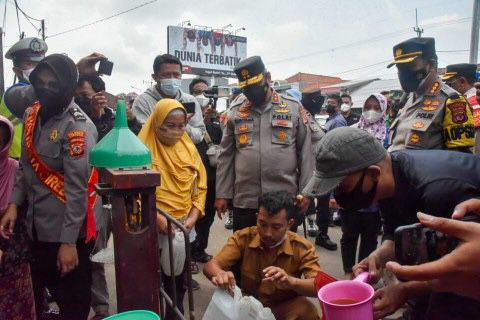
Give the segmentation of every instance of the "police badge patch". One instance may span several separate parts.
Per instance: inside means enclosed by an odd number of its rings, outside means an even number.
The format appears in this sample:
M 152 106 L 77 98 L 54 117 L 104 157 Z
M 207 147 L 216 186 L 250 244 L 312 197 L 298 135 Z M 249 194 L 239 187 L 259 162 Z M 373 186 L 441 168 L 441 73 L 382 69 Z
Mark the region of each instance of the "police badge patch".
M 448 109 L 451 111 L 451 117 L 453 122 L 457 124 L 461 124 L 465 123 L 468 119 L 467 112 L 467 106 L 465 102 L 461 101 L 460 102 L 456 102 L 449 104 L 447 104 Z
M 75 131 L 72 131 L 67 134 L 68 139 L 69 143 L 69 152 L 71 157 L 80 157 L 84 154 L 85 150 L 86 140 L 86 135 L 85 131 L 79 130 Z

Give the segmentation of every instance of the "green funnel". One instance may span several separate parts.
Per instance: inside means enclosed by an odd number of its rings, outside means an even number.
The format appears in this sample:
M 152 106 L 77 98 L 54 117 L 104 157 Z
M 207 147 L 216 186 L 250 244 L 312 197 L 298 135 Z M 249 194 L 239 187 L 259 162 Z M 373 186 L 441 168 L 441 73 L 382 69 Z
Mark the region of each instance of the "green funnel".
M 137 168 L 147 166 L 151 164 L 151 154 L 148 149 L 128 127 L 127 122 L 125 100 L 118 100 L 116 111 L 115 125 L 109 133 L 95 145 L 91 152 L 89 161 L 90 165 L 99 168 Z

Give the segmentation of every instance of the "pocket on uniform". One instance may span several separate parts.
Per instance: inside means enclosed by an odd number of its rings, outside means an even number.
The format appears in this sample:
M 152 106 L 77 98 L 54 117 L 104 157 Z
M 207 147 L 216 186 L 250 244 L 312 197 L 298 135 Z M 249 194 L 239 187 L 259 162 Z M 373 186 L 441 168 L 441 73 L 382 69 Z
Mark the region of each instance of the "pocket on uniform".
M 62 151 L 62 142 L 59 138 L 59 140 L 52 142 L 54 141 L 49 141 L 49 143 L 45 145 L 42 144 L 42 147 L 38 148 L 36 148 L 37 153 L 43 157 L 52 158 L 58 158 L 60 155 Z
M 288 127 L 284 127 L 274 126 L 276 127 L 272 127 L 272 143 L 276 144 L 289 145 L 293 143 L 292 130 L 292 129 Z

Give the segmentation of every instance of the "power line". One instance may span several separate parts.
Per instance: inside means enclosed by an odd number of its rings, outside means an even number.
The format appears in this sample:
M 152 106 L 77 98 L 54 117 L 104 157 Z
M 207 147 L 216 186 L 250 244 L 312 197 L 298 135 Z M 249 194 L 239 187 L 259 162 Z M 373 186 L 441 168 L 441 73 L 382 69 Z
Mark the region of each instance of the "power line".
M 368 65 L 359 67 L 352 69 L 342 71 L 334 74 L 334 76 L 342 74 L 347 73 L 354 71 L 356 71 L 369 68 L 375 66 L 386 63 L 392 60 L 390 59 L 388 59 L 380 62 Z
M 5 32 L 6 21 L 7 5 L 7 1 L 5 1 L 4 14 L 2 26 L 3 32 Z
M 16 0 L 15 1 L 15 3 L 19 11 L 28 19 L 35 20 L 33 21 L 41 22 L 41 19 L 37 19 L 32 17 L 22 10 L 18 5 Z
M 146 2 L 134 7 L 118 13 L 112 15 L 92 22 L 87 24 L 63 31 L 49 36 L 46 38 L 50 38 L 65 34 L 71 32 L 76 31 L 80 29 L 85 28 L 104 21 L 114 18 L 118 16 L 129 12 L 145 6 L 155 2 L 159 0 L 152 0 L 147 2 Z
M 21 30 L 19 18 L 19 12 L 18 7 L 17 0 L 15 0 L 14 3 L 15 3 L 16 11 L 17 21 L 19 32 L 19 33 L 20 38 L 22 33 Z
M 269 65 L 277 64 L 287 62 L 291 62 L 292 60 L 296 60 L 308 57 L 327 53 L 360 45 L 365 43 L 377 41 L 385 39 L 395 35 L 410 33 L 411 28 L 407 28 L 383 34 L 371 38 L 360 40 L 350 43 L 327 49 L 312 52 L 301 55 L 278 60 L 266 63 Z M 435 27 L 467 22 L 467 21 L 471 20 L 471 17 L 466 17 L 444 22 L 431 23 L 423 26 L 426 27 L 435 28 Z

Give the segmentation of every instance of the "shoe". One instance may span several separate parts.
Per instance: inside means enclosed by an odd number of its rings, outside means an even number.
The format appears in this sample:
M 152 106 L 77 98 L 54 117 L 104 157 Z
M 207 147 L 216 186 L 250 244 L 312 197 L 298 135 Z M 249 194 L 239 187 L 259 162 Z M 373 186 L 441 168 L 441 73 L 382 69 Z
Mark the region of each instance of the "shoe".
M 202 252 L 196 253 L 192 255 L 192 260 L 202 263 L 205 263 L 209 262 L 212 258 L 212 256 L 208 254 L 203 250 Z
M 312 237 L 316 237 L 319 231 L 317 226 L 314 221 L 307 218 L 308 223 L 307 224 L 307 232 L 308 236 Z
M 110 316 L 111 315 L 107 312 L 99 312 L 97 313 L 92 317 L 88 320 L 101 320 Z
M 59 313 L 60 312 L 54 309 L 50 308 L 47 310 L 42 311 L 38 317 L 39 320 L 59 320 L 61 319 Z
M 227 212 L 226 217 L 225 224 L 225 228 L 229 230 L 233 229 L 233 213 L 231 210 Z
M 195 291 L 200 289 L 200 285 L 199 284 L 196 280 L 192 278 L 191 281 L 192 290 Z M 188 290 L 187 284 L 185 282 L 184 284 L 184 289 L 187 290 Z
M 196 262 L 195 261 L 191 261 L 191 273 L 194 274 L 198 274 L 199 272 L 199 268 Z
M 325 234 L 319 234 L 316 238 L 315 240 L 315 244 L 319 246 L 323 247 L 328 250 L 332 251 L 336 251 L 338 247 L 337 244 L 330 240 L 329 236 Z

